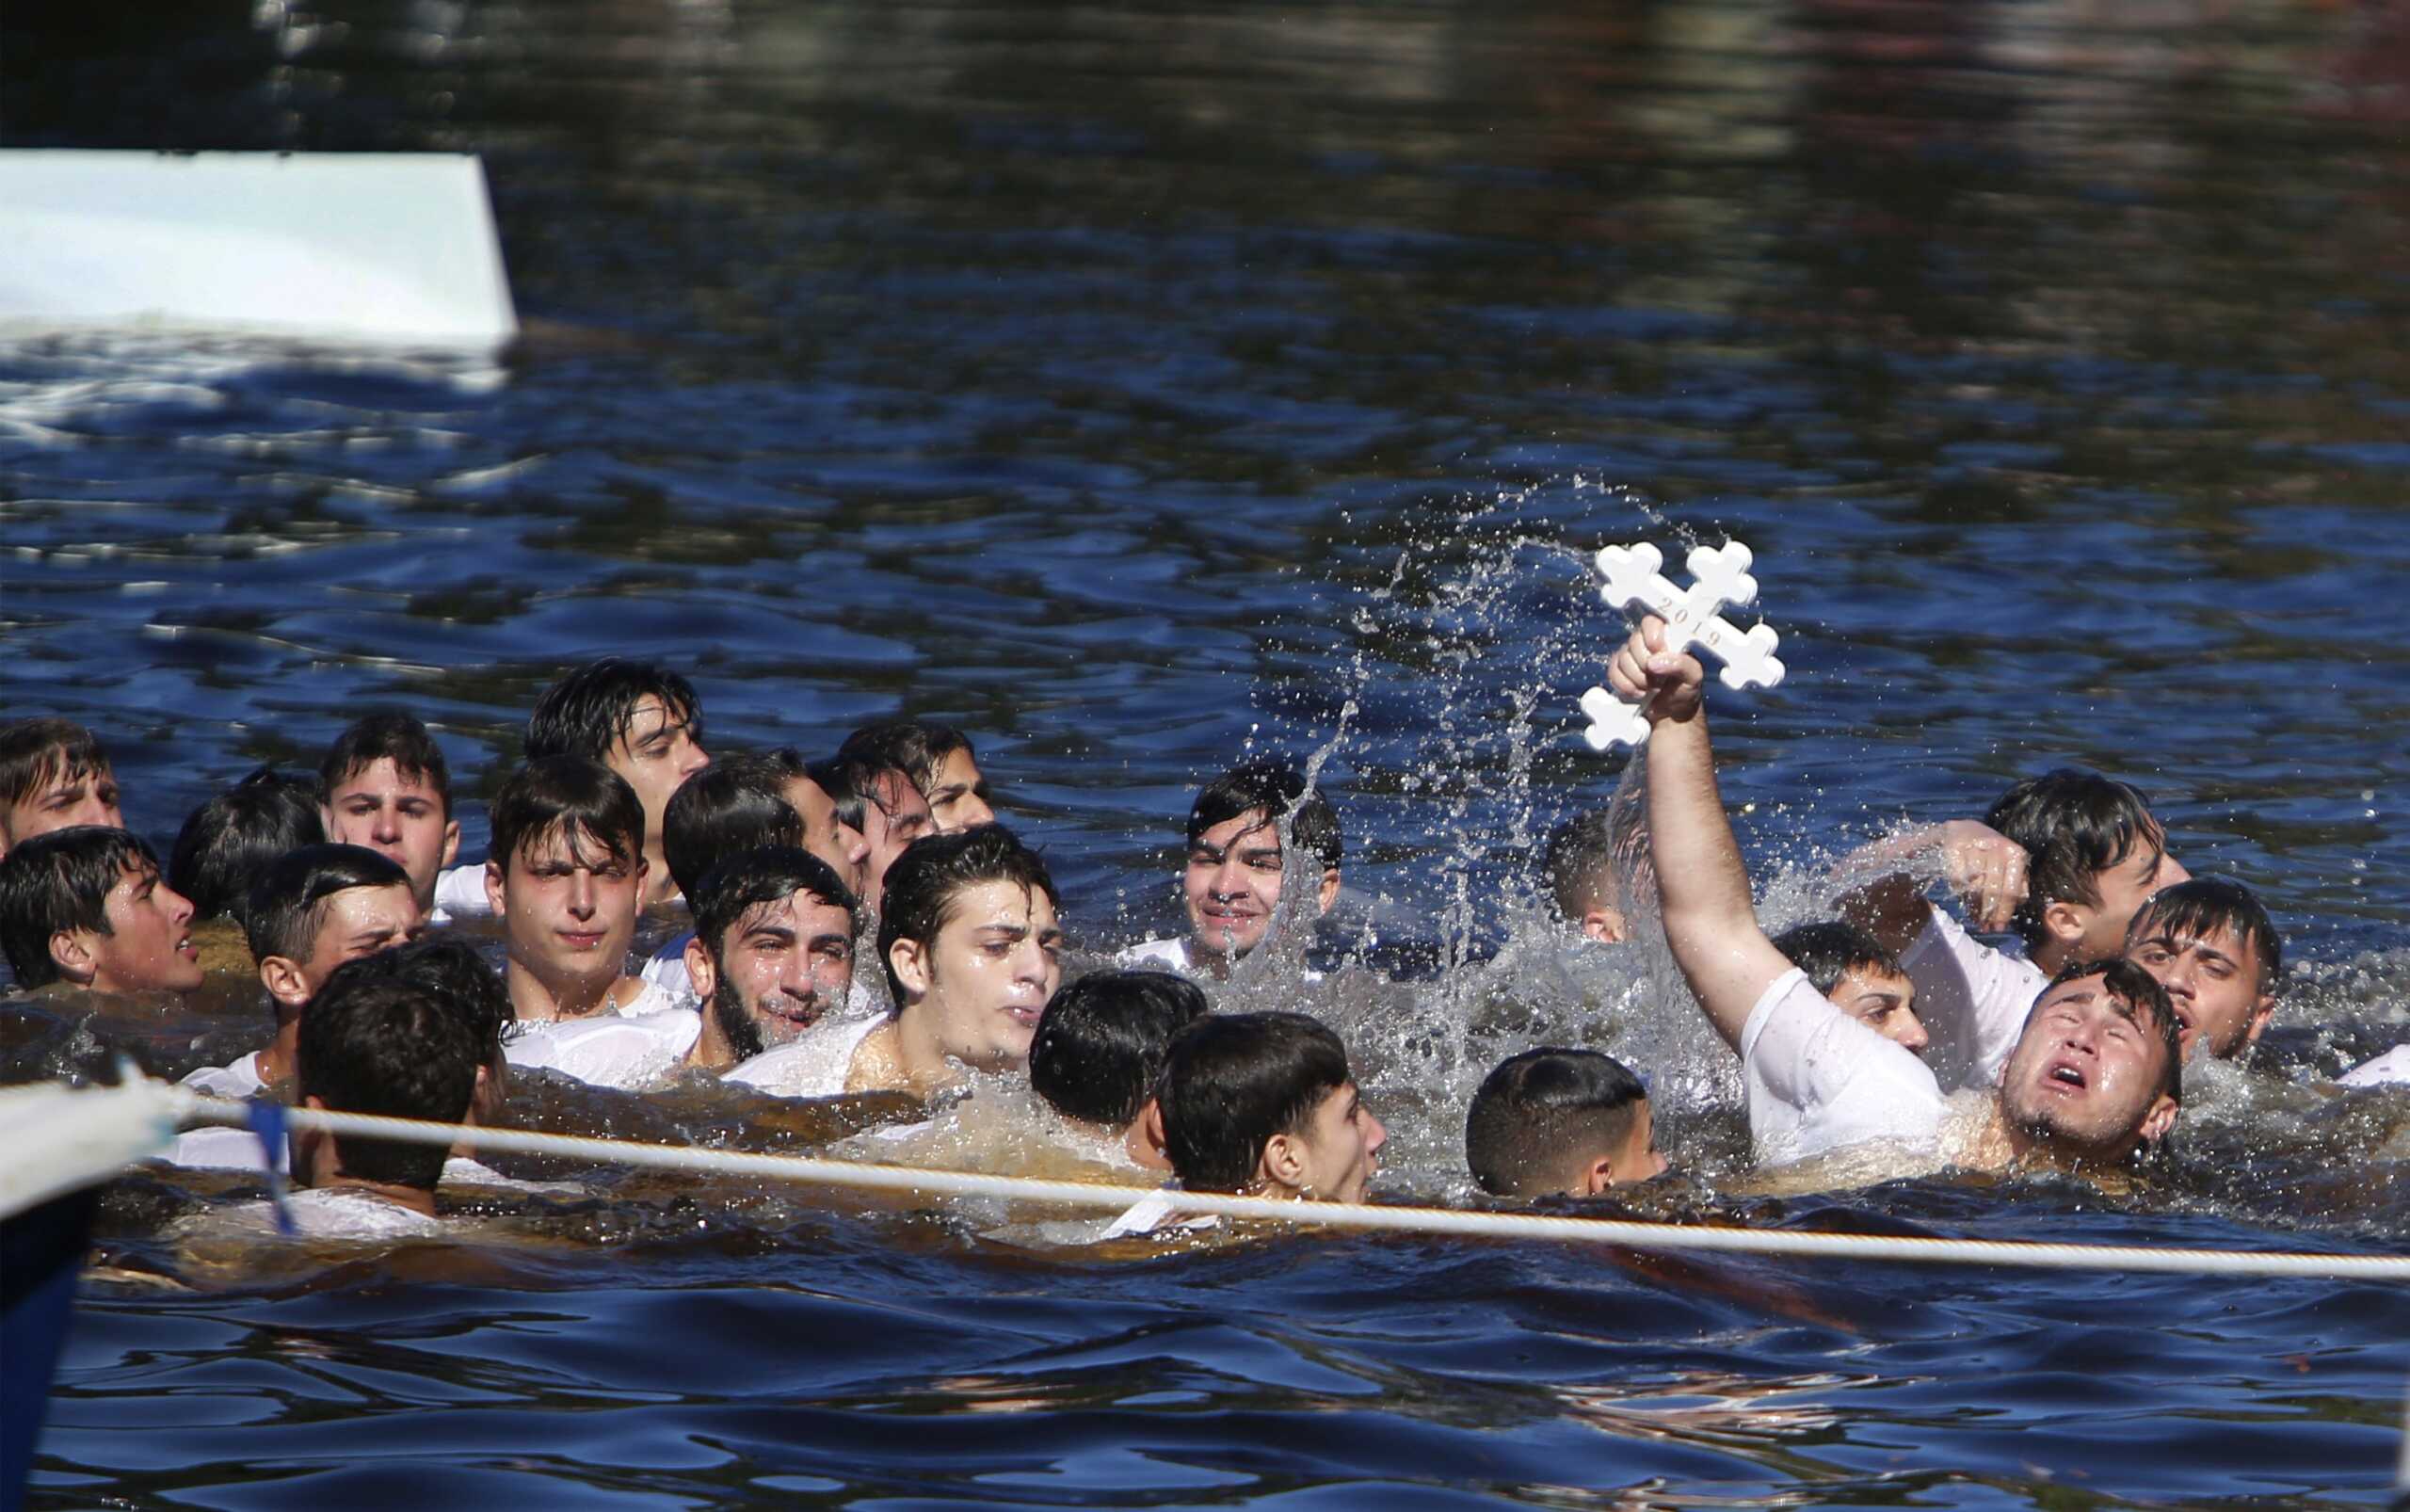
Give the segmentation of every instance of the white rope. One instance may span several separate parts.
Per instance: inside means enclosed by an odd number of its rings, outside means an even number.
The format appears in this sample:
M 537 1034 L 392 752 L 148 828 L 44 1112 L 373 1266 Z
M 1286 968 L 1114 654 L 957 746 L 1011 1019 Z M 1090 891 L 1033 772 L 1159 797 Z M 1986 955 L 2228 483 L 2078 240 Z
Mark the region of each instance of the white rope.
M 1273 1199 L 628 1142 L 496 1128 L 470 1127 L 305 1109 L 286 1109 L 283 1117 L 297 1128 L 448 1147 L 466 1136 L 480 1150 L 556 1156 L 620 1166 L 929 1195 L 1005 1198 L 1118 1212 L 1145 1198 L 1158 1198 L 1173 1212 L 1250 1218 L 1326 1229 L 1563 1241 L 1663 1250 L 1697 1250 L 1760 1255 L 2249 1277 L 2410 1280 L 2410 1256 L 2245 1251 L 1790 1231 L 1441 1209 Z M 187 1121 L 245 1125 L 249 1104 L 191 1096 Z

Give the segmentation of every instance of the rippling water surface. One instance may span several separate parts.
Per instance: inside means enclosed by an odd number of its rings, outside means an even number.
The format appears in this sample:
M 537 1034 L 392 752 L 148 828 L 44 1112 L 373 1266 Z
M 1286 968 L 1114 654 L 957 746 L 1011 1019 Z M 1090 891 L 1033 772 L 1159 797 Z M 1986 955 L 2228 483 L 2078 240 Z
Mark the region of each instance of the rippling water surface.
M 474 853 L 531 700 L 569 662 L 625 651 L 691 668 L 718 746 L 830 745 L 860 719 L 904 708 L 970 729 L 1012 821 L 1049 851 L 1083 945 L 1106 949 L 1172 923 L 1170 871 L 1193 785 L 1249 746 L 1317 754 L 1349 837 L 1350 916 L 1400 948 L 1303 996 L 1343 1026 L 1395 1134 L 1388 1191 L 1459 1200 L 1461 1107 L 1495 1057 L 1543 1037 L 1611 1044 L 1669 1079 L 1662 1133 L 1692 1175 L 1638 1208 L 1777 1225 L 2225 1247 L 2410 1250 L 2410 1097 L 2322 1092 L 2319 1077 L 2402 1037 L 2410 465 L 2410 24 L 2398 5 L 1588 5 L 276 4 L 0 16 L 0 135 L 11 145 L 473 150 L 484 154 L 527 339 L 500 363 L 156 334 L 14 337 L 0 346 L 0 646 L 8 712 L 57 711 L 104 732 L 139 828 L 163 844 L 193 804 L 260 760 L 307 764 L 363 704 L 403 702 L 441 725 Z M 169 1229 L 223 1181 L 137 1177 L 115 1193 L 42 1446 L 40 1505 L 838 1504 L 2315 1505 L 2382 1503 L 2397 1452 L 2410 1304 L 2396 1287 L 1713 1261 L 1456 1241 L 1289 1238 L 1140 1260 L 1047 1245 L 1013 1214 L 602 1178 L 589 1192 L 472 1205 L 458 1244 L 365 1254 L 198 1253 Z M 2129 1198 L 2054 1182 L 1916 1182 L 1815 1198 L 1746 1195 L 1727 1077 L 1695 1074 L 1695 1016 L 1619 964 L 1572 961 L 1531 909 L 1534 839 L 1616 780 L 1574 734 L 1615 627 L 1584 595 L 1583 555 L 1606 539 L 1747 539 L 1792 678 L 1720 706 L 1727 796 L 1779 909 L 1805 909 L 1822 861 L 1902 821 L 1979 812 L 2013 776 L 2071 760 L 2132 777 L 2156 796 L 2185 862 L 2260 888 L 2296 961 L 2260 1066 L 2198 1079 L 2175 1153 Z M 4 1027 L 14 1075 L 79 1067 L 121 1041 L 170 1070 L 265 1033 L 248 1002 L 142 1025 L 21 1005 Z M 621 1132 L 739 1138 L 749 1114 L 698 1096 L 654 1115 L 548 1109 Z

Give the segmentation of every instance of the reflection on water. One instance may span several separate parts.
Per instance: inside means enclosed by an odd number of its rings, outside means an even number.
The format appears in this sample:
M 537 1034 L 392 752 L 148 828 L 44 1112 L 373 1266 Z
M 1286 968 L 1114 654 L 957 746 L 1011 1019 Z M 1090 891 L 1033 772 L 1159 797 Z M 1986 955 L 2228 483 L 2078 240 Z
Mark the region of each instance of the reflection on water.
M 908 708 L 972 730 L 1008 818 L 1048 849 L 1085 950 L 1163 930 L 1192 786 L 1250 746 L 1318 755 L 1348 836 L 1341 972 L 1242 975 L 1229 1001 L 1309 1006 L 1342 1027 L 1391 1131 L 1390 1190 L 1461 1200 L 1461 1110 L 1489 1063 L 1540 1039 L 1613 1047 L 1653 1070 L 1682 1180 L 1633 1199 L 1648 1214 L 2123 1242 L 2402 1247 L 2410 1101 L 2311 1085 L 2403 1036 L 2404 573 L 2405 24 L 2399 8 L 2296 5 L 1033 7 L 398 3 L 0 9 L 0 136 L 7 143 L 482 152 L 528 337 L 499 366 L 209 338 L 48 336 L 0 345 L 0 607 L 8 706 L 88 720 L 116 751 L 133 823 L 160 842 L 204 795 L 261 761 L 308 764 L 361 706 L 395 700 L 439 724 L 474 852 L 532 698 L 566 664 L 608 649 L 690 668 L 720 744 L 828 746 L 864 717 Z M 46 1501 L 317 1506 L 390 1494 L 597 1504 L 940 1497 L 1051 1504 L 1479 1497 L 1547 1505 L 2372 1500 L 2392 1467 L 2402 1303 L 2380 1287 L 1660 1262 L 1422 1241 L 1292 1239 L 1139 1262 L 1050 1250 L 1016 1214 L 602 1176 L 590 1196 L 464 1194 L 462 1242 L 375 1253 L 194 1254 L 161 1236 L 244 1178 L 136 1179 L 110 1198 L 103 1261 L 43 1445 Z M 1840 1198 L 1743 1197 L 1732 1070 L 1649 954 L 1570 951 L 1539 915 L 1534 844 L 1620 775 L 1572 739 L 1607 636 L 1582 560 L 1603 539 L 1732 535 L 1753 545 L 1792 678 L 1725 704 L 1726 789 L 1775 918 L 1820 909 L 1824 861 L 1900 821 L 1978 812 L 2013 775 L 2076 760 L 2139 780 L 2192 871 L 2238 875 L 2269 898 L 2296 962 L 2259 1067 L 2194 1075 L 2179 1148 L 2124 1202 L 2057 1183 L 1905 1182 Z M 265 1027 L 239 984 L 170 1015 L 31 1003 L 0 1016 L 13 1075 L 93 1067 L 120 1045 L 161 1070 L 223 1060 Z M 644 1102 L 530 1081 L 519 1116 L 535 1126 L 816 1150 L 898 1110 L 763 1111 L 703 1087 Z M 1059 1159 L 959 1120 L 1015 1113 L 1001 1089 L 923 1137 L 929 1158 Z

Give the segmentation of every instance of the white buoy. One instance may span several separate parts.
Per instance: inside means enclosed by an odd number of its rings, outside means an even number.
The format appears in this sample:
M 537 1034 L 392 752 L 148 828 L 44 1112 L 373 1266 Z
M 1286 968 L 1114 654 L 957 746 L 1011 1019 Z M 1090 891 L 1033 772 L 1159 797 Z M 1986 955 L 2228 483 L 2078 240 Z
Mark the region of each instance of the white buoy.
M 331 339 L 491 349 L 514 337 L 517 325 L 480 161 L 461 154 L 207 153 L 0 150 L 0 326 L 24 328 L 160 327 L 242 330 Z

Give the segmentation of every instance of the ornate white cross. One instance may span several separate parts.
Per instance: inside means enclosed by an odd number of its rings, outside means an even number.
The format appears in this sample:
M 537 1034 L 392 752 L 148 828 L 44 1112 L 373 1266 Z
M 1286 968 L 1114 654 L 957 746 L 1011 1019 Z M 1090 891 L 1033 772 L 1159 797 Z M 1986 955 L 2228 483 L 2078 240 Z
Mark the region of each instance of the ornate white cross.
M 1743 632 L 1721 616 L 1722 608 L 1753 603 L 1758 584 L 1749 571 L 1754 556 L 1748 547 L 1735 540 L 1721 548 L 1696 547 L 1689 553 L 1685 565 L 1695 580 L 1689 590 L 1679 588 L 1659 571 L 1663 560 L 1657 547 L 1645 542 L 1631 547 L 1606 546 L 1596 555 L 1595 568 L 1601 580 L 1600 596 L 1608 604 L 1631 614 L 1653 613 L 1666 620 L 1668 644 L 1675 649 L 1705 649 L 1723 663 L 1720 680 L 1732 688 L 1778 684 L 1786 669 L 1774 653 L 1779 642 L 1775 631 L 1761 623 Z M 1646 742 L 1650 729 L 1638 705 L 1624 703 L 1604 687 L 1593 686 L 1582 698 L 1581 706 L 1593 721 L 1583 733 L 1591 747 L 1601 751 L 1617 743 L 1636 748 Z

